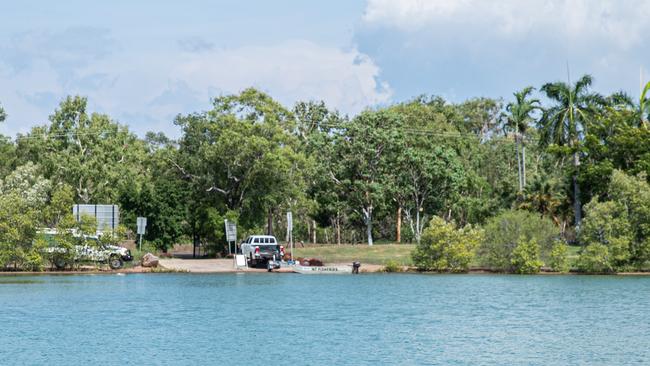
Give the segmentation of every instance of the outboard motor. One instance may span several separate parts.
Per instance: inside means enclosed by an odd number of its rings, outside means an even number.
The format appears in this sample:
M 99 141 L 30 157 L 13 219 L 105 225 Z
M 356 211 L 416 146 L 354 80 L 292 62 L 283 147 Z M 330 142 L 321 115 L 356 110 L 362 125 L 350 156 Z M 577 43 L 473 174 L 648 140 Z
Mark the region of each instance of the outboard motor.
M 362 264 L 358 261 L 354 261 L 352 265 L 352 273 L 355 274 L 359 274 L 359 269 L 361 265 Z

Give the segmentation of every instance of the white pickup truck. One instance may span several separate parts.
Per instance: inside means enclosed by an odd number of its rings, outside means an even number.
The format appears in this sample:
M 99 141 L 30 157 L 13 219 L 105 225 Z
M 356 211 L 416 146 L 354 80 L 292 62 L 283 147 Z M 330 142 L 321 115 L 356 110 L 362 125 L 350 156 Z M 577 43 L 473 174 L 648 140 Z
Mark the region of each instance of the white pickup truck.
M 264 264 L 268 266 L 270 262 L 273 265 L 284 257 L 284 247 L 280 245 L 274 236 L 264 235 L 253 235 L 250 236 L 240 244 L 240 252 L 247 258 L 248 266 L 255 267 L 259 264 Z

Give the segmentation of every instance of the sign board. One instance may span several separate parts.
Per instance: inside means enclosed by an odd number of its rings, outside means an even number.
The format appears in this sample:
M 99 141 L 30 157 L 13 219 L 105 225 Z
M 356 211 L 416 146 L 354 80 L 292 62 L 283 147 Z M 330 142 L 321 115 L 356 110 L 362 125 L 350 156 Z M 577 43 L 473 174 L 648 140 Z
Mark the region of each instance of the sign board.
M 236 242 L 237 238 L 237 234 L 236 223 L 225 220 L 225 224 L 226 238 L 228 242 Z
M 288 231 L 292 231 L 293 227 L 292 216 L 292 212 L 290 211 L 288 212 L 287 213 L 287 229 Z
M 147 218 L 145 217 L 137 217 L 137 234 L 142 235 L 144 236 L 147 223 Z
M 236 266 L 237 267 L 246 267 L 246 257 L 243 255 L 239 254 L 235 256 Z
M 115 205 L 97 204 L 75 204 L 73 207 L 73 214 L 77 222 L 81 221 L 82 216 L 91 216 L 96 219 L 97 225 L 97 233 L 102 233 L 109 230 L 112 231 L 116 229 L 119 224 L 119 206 Z

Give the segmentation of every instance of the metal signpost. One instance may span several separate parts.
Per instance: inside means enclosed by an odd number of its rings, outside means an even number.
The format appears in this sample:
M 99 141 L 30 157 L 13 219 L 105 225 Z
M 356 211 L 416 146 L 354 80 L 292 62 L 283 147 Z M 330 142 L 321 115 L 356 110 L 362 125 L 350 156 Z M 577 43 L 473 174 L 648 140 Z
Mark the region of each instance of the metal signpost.
M 145 233 L 147 222 L 147 218 L 145 217 L 137 217 L 137 234 L 140 235 L 139 242 L 139 250 L 143 249 L 142 248 L 142 238 Z
M 287 215 L 287 232 L 289 233 L 288 238 L 289 236 L 289 241 L 291 253 L 290 258 L 292 262 L 293 260 L 293 237 L 292 233 L 293 227 L 292 216 L 292 212 L 288 210 Z
M 229 254 L 232 254 L 236 252 L 236 246 L 237 234 L 236 223 L 232 222 L 231 222 L 226 219 L 225 221 L 224 219 L 225 225 L 226 238 L 228 243 L 229 249 Z M 231 242 L 233 242 L 234 246 L 234 250 L 235 251 L 231 250 Z

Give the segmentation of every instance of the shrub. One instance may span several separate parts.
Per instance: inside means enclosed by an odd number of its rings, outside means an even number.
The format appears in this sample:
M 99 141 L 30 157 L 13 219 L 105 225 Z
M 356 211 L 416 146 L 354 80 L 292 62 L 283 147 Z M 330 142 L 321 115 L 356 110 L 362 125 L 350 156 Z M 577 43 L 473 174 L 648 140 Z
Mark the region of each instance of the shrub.
M 403 268 L 397 261 L 393 260 L 388 260 L 385 264 L 383 271 L 386 272 L 390 273 L 397 272 L 402 272 Z
M 569 271 L 568 250 L 568 246 L 562 241 L 557 241 L 553 246 L 550 255 L 549 264 L 552 270 L 556 272 L 560 272 L 564 273 Z
M 484 227 L 485 233 L 479 252 L 481 264 L 500 271 L 514 271 L 512 260 L 513 252 L 521 242 L 535 241 L 540 247 L 540 259 L 544 262 L 549 261 L 550 254 L 553 244 L 560 234 L 556 225 L 549 219 L 527 211 L 519 210 L 510 210 L 502 212 L 489 220 Z
M 474 257 L 476 249 L 481 241 L 482 237 L 482 231 L 473 228 L 469 225 L 461 229 L 457 229 L 453 223 L 448 223 L 439 217 L 434 217 L 430 222 L 428 227 L 424 230 L 420 244 L 418 244 L 412 254 L 415 265 L 420 271 L 436 271 L 463 272 L 468 270 L 470 263 Z
M 613 271 L 610 260 L 610 253 L 606 245 L 594 243 L 596 244 L 591 244 L 584 248 L 577 261 L 577 266 L 580 271 L 590 273 L 607 273 Z
M 608 250 L 610 265 L 614 268 L 625 265 L 631 256 L 630 252 L 633 239 L 633 232 L 625 206 L 621 203 L 612 201 L 604 202 L 600 202 L 595 197 L 589 204 L 585 205 L 585 215 L 579 235 L 580 242 L 588 246 L 592 244 L 600 244 L 606 246 Z
M 511 264 L 515 273 L 524 274 L 529 274 L 538 273 L 543 263 L 539 258 L 540 247 L 534 239 L 529 240 L 525 240 L 525 238 L 521 238 L 512 253 Z

